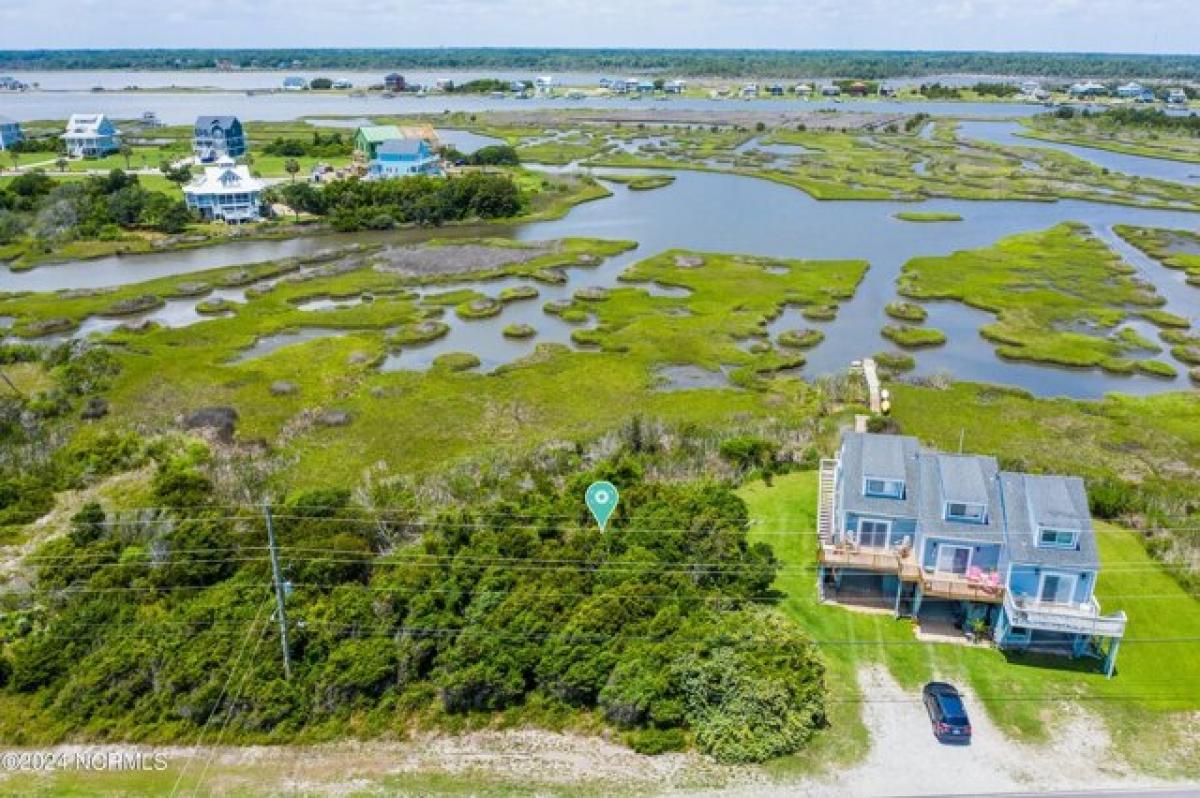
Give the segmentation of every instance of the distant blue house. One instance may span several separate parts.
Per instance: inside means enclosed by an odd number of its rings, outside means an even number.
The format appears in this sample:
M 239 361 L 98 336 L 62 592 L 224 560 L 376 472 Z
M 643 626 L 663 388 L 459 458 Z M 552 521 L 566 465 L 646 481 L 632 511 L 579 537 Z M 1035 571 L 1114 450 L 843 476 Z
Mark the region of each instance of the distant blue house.
M 19 122 L 4 116 L 0 116 L 0 150 L 8 150 L 15 144 L 24 138 Z
M 231 116 L 199 116 L 195 122 L 193 134 L 193 151 L 197 159 L 203 163 L 214 162 L 223 157 L 236 158 L 246 154 L 246 141 L 242 126 L 237 117 Z
M 440 160 L 425 140 L 417 138 L 388 139 L 376 147 L 374 157 L 368 162 L 367 175 L 368 179 L 381 179 L 405 177 L 420 175 L 437 175 L 441 173 Z
M 818 531 L 821 540 L 820 583 L 824 595 L 839 601 L 885 606 L 899 616 L 912 616 L 920 625 L 967 631 L 990 630 L 996 645 L 1005 650 L 1032 650 L 1100 659 L 1105 673 L 1111 676 L 1126 620 L 1123 612 L 1104 615 L 1093 593 L 1100 567 L 1084 484 L 1078 477 L 1034 475 L 1002 471 L 993 457 L 944 453 L 921 448 L 915 437 L 850 433 L 844 436 L 836 459 L 822 461 Z

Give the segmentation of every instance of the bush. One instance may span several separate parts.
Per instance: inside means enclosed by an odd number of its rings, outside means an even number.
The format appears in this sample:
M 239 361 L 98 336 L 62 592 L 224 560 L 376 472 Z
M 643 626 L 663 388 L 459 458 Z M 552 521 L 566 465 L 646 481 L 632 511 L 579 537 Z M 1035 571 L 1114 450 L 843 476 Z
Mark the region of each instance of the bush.
M 623 735 L 623 741 L 636 752 L 646 755 L 653 755 L 686 750 L 688 742 L 687 734 L 680 728 L 659 729 L 651 728 L 633 731 Z

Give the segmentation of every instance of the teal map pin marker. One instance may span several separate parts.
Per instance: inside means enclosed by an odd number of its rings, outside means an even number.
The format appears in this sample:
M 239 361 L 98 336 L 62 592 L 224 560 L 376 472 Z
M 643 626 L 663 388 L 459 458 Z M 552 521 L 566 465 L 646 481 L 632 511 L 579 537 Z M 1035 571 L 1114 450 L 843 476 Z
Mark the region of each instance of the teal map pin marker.
M 607 523 L 615 510 L 619 500 L 619 494 L 615 486 L 605 481 L 598 481 L 589 486 L 585 496 L 586 504 L 597 522 L 601 531 L 605 531 Z

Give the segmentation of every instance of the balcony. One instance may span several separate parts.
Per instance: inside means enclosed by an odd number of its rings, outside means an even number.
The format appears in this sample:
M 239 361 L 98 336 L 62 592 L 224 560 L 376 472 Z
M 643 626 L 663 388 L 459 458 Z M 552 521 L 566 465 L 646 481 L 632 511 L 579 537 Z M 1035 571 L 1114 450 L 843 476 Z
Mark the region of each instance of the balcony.
M 1100 603 L 1093 598 L 1082 604 L 1059 604 L 1036 601 L 1026 597 L 1005 595 L 1004 604 L 1011 626 L 1022 627 L 1036 630 L 1074 634 L 1086 634 L 1114 638 L 1123 637 L 1127 618 L 1123 611 L 1108 615 L 1101 615 Z
M 992 585 L 957 574 L 940 572 L 922 572 L 920 576 L 923 595 L 936 598 L 998 604 L 1004 600 L 1005 589 L 998 585 Z

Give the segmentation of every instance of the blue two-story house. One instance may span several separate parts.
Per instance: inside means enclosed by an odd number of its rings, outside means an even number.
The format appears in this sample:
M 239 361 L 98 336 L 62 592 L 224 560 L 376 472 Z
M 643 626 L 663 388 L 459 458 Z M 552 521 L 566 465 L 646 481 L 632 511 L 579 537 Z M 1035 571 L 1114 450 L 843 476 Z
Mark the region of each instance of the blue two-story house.
M 368 179 L 382 179 L 426 175 L 437 175 L 441 173 L 440 160 L 425 140 L 418 138 L 401 138 L 387 140 L 375 147 L 374 156 L 368 163 L 367 172 Z
M 214 163 L 220 159 L 226 157 L 235 159 L 246 154 L 246 140 L 242 126 L 238 118 L 233 116 L 199 116 L 195 122 L 193 134 L 193 152 L 200 163 Z
M 1126 620 L 1123 613 L 1103 615 L 1093 592 L 1100 566 L 1083 481 L 1075 477 L 1035 475 L 1002 471 L 993 457 L 945 453 L 922 448 L 914 437 L 847 432 L 835 459 L 821 461 L 818 531 L 821 542 L 819 586 L 825 598 L 880 607 L 930 623 L 950 621 L 977 636 L 988 633 L 1002 649 L 1032 650 L 1101 658 L 1105 672 L 1111 676 Z

